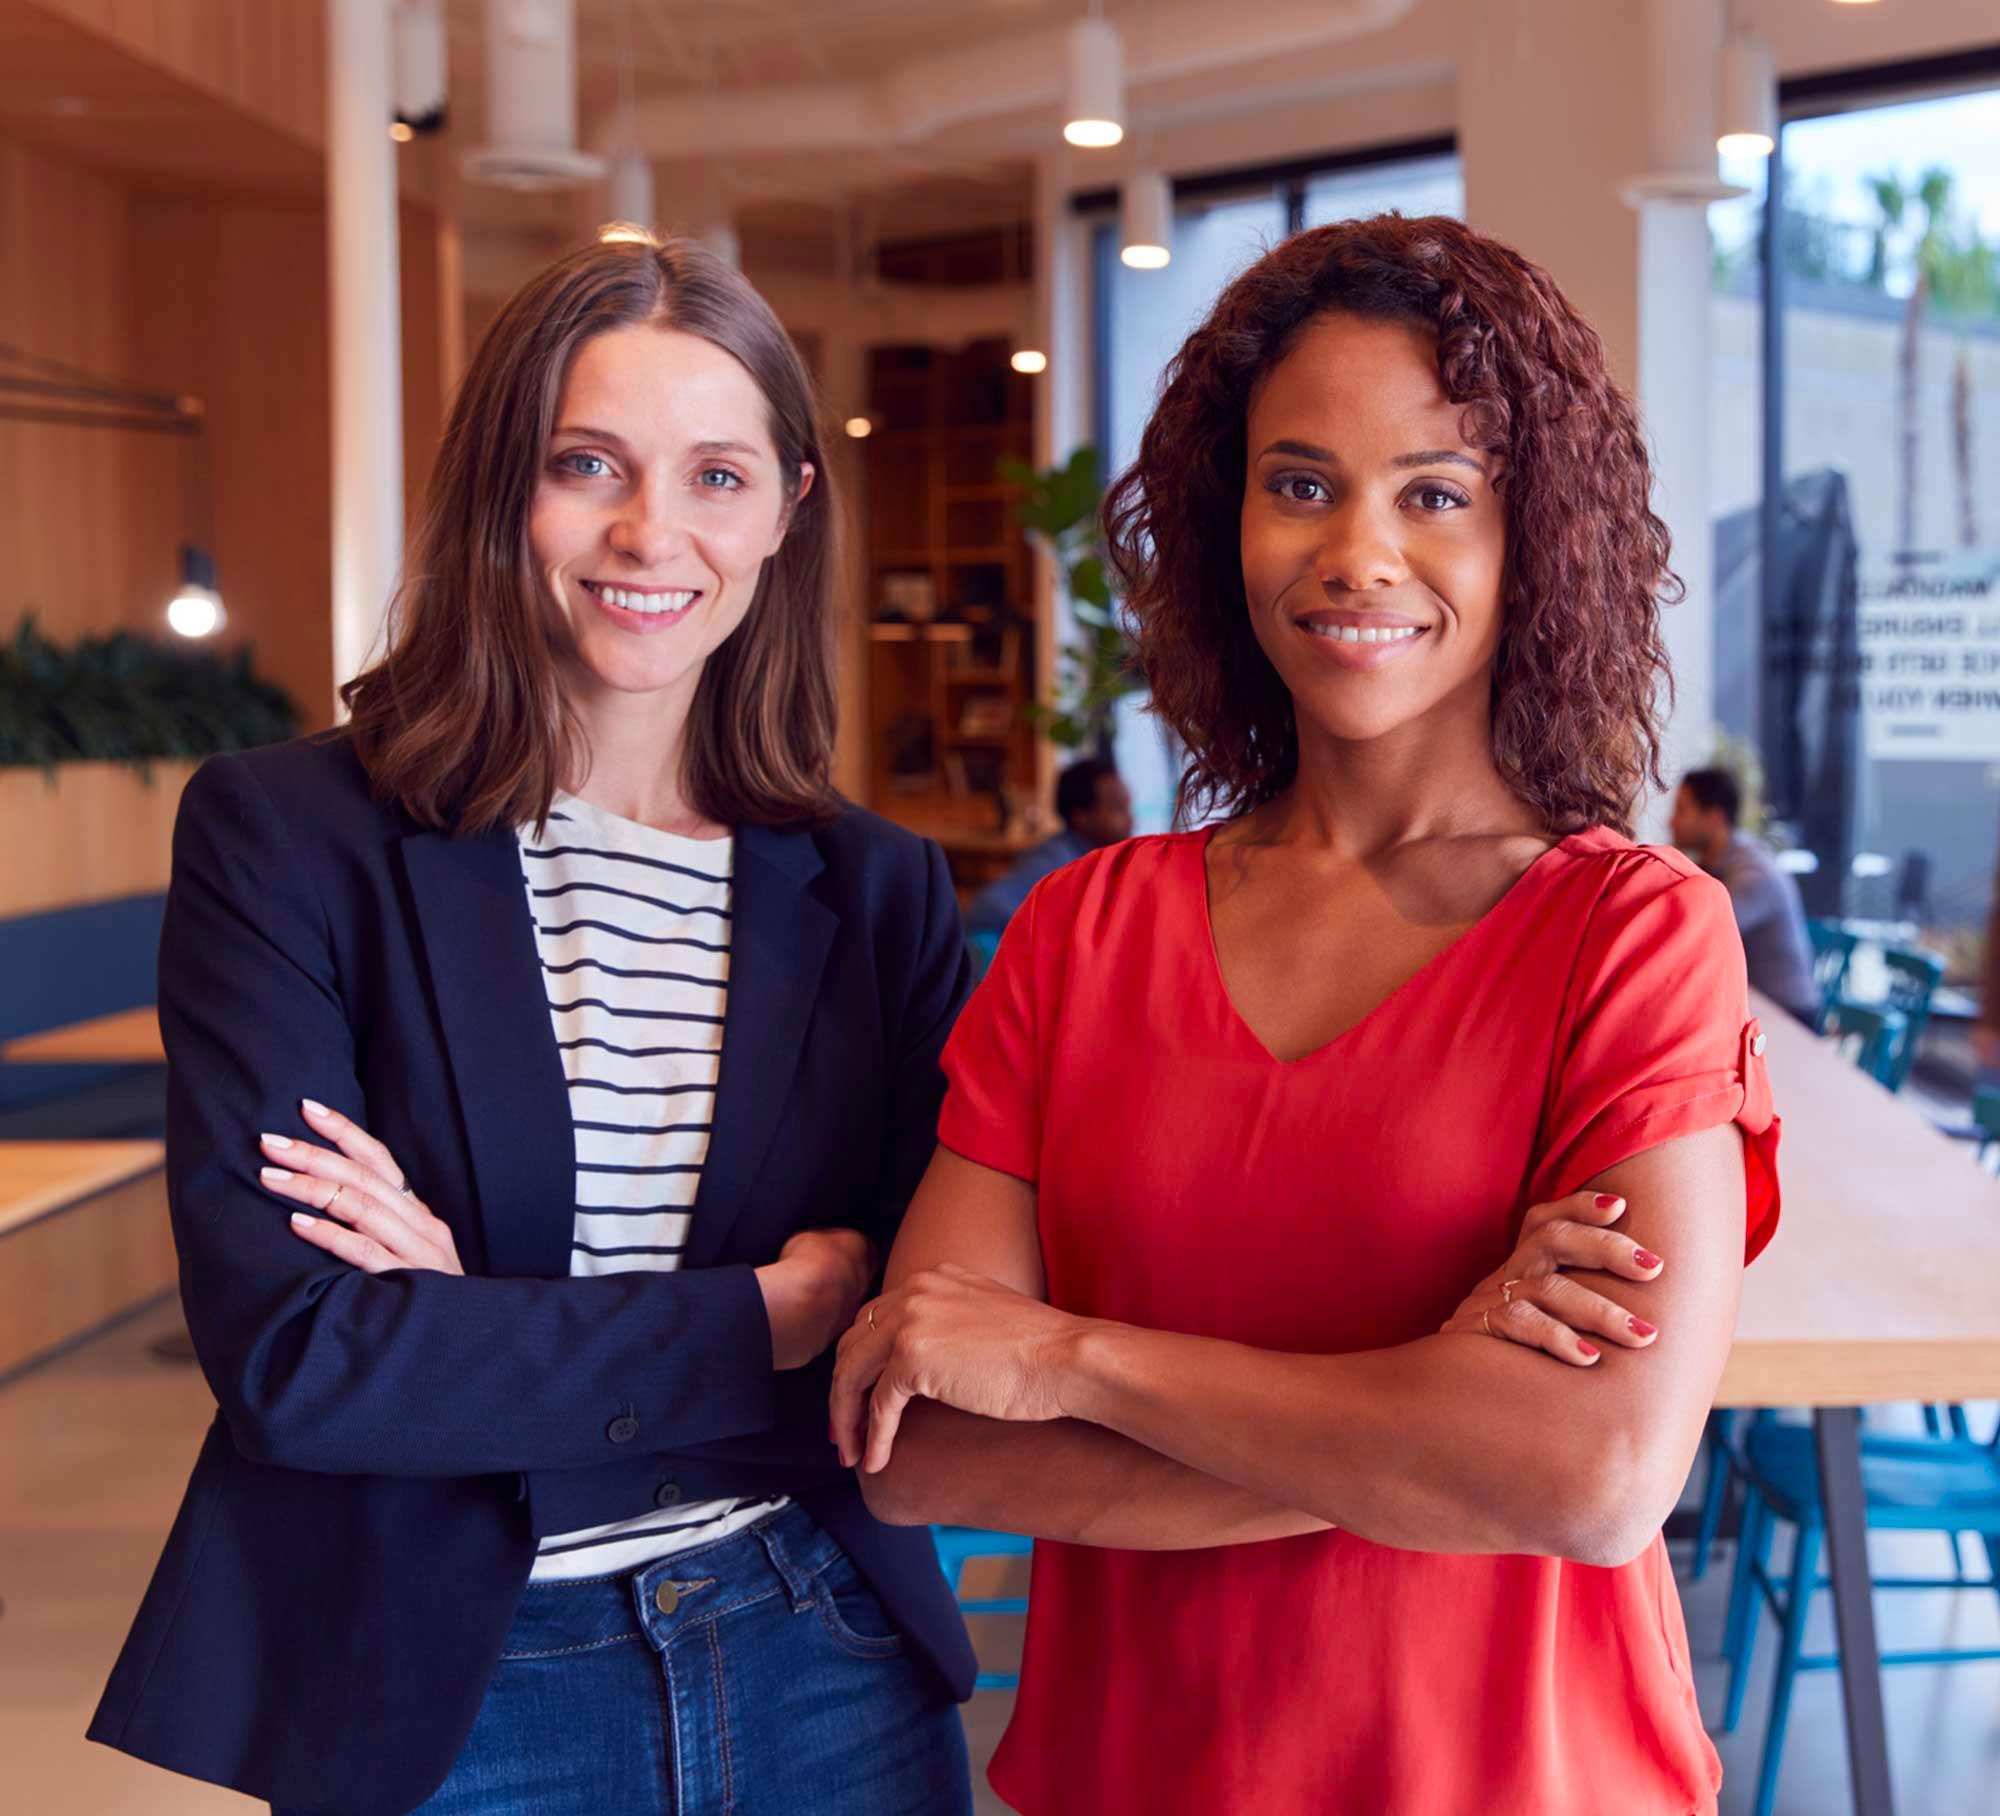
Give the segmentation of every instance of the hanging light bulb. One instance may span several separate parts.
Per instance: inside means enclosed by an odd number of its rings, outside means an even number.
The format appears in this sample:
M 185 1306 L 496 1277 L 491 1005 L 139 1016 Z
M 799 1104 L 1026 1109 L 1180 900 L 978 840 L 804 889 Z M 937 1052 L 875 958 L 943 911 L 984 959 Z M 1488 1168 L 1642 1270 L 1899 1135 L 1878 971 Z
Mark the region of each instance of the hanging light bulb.
M 1123 44 L 1115 27 L 1094 15 L 1073 24 L 1066 38 L 1065 140 L 1081 148 L 1103 148 L 1117 145 L 1124 136 L 1125 108 Z
M 1747 32 L 1737 31 L 1725 43 L 1721 61 L 1717 151 L 1725 156 L 1768 156 L 1775 150 L 1777 131 L 1775 60 L 1769 44 Z
M 206 638 L 219 632 L 227 622 L 226 613 L 215 584 L 215 567 L 212 557 L 196 545 L 184 545 L 182 552 L 183 582 L 168 605 L 166 614 L 170 627 L 179 635 L 192 639 Z
M 863 414 L 857 414 L 846 419 L 843 426 L 846 434 L 852 439 L 861 440 L 867 439 L 873 432 L 874 425 L 870 416 Z
M 1121 203 L 1121 260 L 1128 268 L 1149 270 L 1164 268 L 1171 261 L 1172 229 L 1171 195 L 1167 179 L 1157 171 L 1142 168 L 1125 181 Z
M 618 155 L 611 165 L 608 195 L 610 217 L 613 222 L 649 228 L 655 219 L 653 174 L 650 162 L 642 152 L 632 148 Z

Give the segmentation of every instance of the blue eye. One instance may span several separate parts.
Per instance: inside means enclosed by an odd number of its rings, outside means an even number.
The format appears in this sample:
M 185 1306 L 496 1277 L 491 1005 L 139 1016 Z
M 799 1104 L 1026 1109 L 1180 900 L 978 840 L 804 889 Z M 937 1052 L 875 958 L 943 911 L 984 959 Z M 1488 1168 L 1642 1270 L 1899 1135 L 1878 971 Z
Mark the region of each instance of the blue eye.
M 729 489 L 740 489 L 743 483 L 742 477 L 729 468 L 711 467 L 701 471 L 699 482 L 704 489 L 722 490 Z
M 587 452 L 576 452 L 560 456 L 555 464 L 560 469 L 582 478 L 594 478 L 603 476 L 609 472 L 609 466 L 602 456 Z M 580 463 L 594 463 L 598 471 L 582 471 Z

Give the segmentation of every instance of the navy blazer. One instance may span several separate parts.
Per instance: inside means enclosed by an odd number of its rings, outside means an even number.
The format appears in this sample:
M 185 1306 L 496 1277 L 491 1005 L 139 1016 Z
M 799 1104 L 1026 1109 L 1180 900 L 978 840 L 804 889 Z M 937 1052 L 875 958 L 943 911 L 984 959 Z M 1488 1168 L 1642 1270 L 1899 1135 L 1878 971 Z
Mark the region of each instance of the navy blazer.
M 219 1407 L 158 1568 L 90 1728 L 91 1737 L 147 1760 L 275 1802 L 356 1816 L 401 1816 L 440 1786 L 471 1729 L 541 1537 L 712 1496 L 789 1493 L 845 1547 L 913 1648 L 962 1700 L 975 1663 L 925 1530 L 877 1523 L 826 1439 L 830 1361 L 777 1375 L 754 1269 L 802 1227 L 851 1225 L 887 1247 L 932 1152 L 943 1085 L 938 1054 L 970 984 L 958 911 L 939 849 L 857 808 L 810 830 L 739 829 L 735 857 L 731 974 L 717 1103 L 684 1270 L 570 1279 L 575 1153 L 565 1084 L 513 833 L 454 840 L 375 800 L 351 743 L 339 734 L 208 760 L 183 795 L 161 948 L 159 1009 L 170 1065 L 166 1179 L 189 1329 Z M 260 1130 L 303 1135 L 301 1096 L 341 1109 L 382 1139 L 453 1234 L 467 1274 L 361 1273 L 292 1235 L 286 1204 L 258 1184 Z

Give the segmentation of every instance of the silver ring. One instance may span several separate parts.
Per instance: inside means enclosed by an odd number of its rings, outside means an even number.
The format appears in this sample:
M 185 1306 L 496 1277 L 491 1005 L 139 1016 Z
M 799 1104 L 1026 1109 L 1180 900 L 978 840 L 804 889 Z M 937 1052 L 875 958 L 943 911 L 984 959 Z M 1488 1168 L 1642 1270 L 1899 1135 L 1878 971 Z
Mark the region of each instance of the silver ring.
M 335 1191 L 321 1208 L 323 1214 L 330 1213 L 338 1199 L 345 1190 L 345 1183 L 337 1184 Z
M 406 1182 L 398 1188 L 401 1195 L 414 1197 L 414 1187 Z

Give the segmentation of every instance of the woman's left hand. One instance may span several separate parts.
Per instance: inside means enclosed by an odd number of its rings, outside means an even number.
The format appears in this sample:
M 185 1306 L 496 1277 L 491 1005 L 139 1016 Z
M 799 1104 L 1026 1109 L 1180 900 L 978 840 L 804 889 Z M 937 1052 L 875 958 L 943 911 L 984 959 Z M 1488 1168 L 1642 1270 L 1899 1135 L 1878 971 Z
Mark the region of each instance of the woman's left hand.
M 302 1105 L 306 1123 L 334 1143 L 337 1152 L 270 1133 L 259 1138 L 268 1162 L 260 1171 L 261 1182 L 274 1194 L 309 1207 L 320 1215 L 292 1214 L 292 1229 L 303 1239 L 370 1274 L 401 1268 L 463 1275 L 451 1230 L 410 1190 L 402 1170 L 387 1147 L 342 1114 L 306 1099 Z
M 1086 1322 L 968 1269 L 949 1264 L 917 1273 L 894 1290 L 867 1304 L 839 1344 L 830 1404 L 831 1434 L 844 1463 L 874 1474 L 887 1465 L 904 1408 L 913 1397 L 930 1399 L 982 1417 L 1019 1422 L 1043 1422 L 1065 1417 L 1059 1396 L 1063 1347 Z

